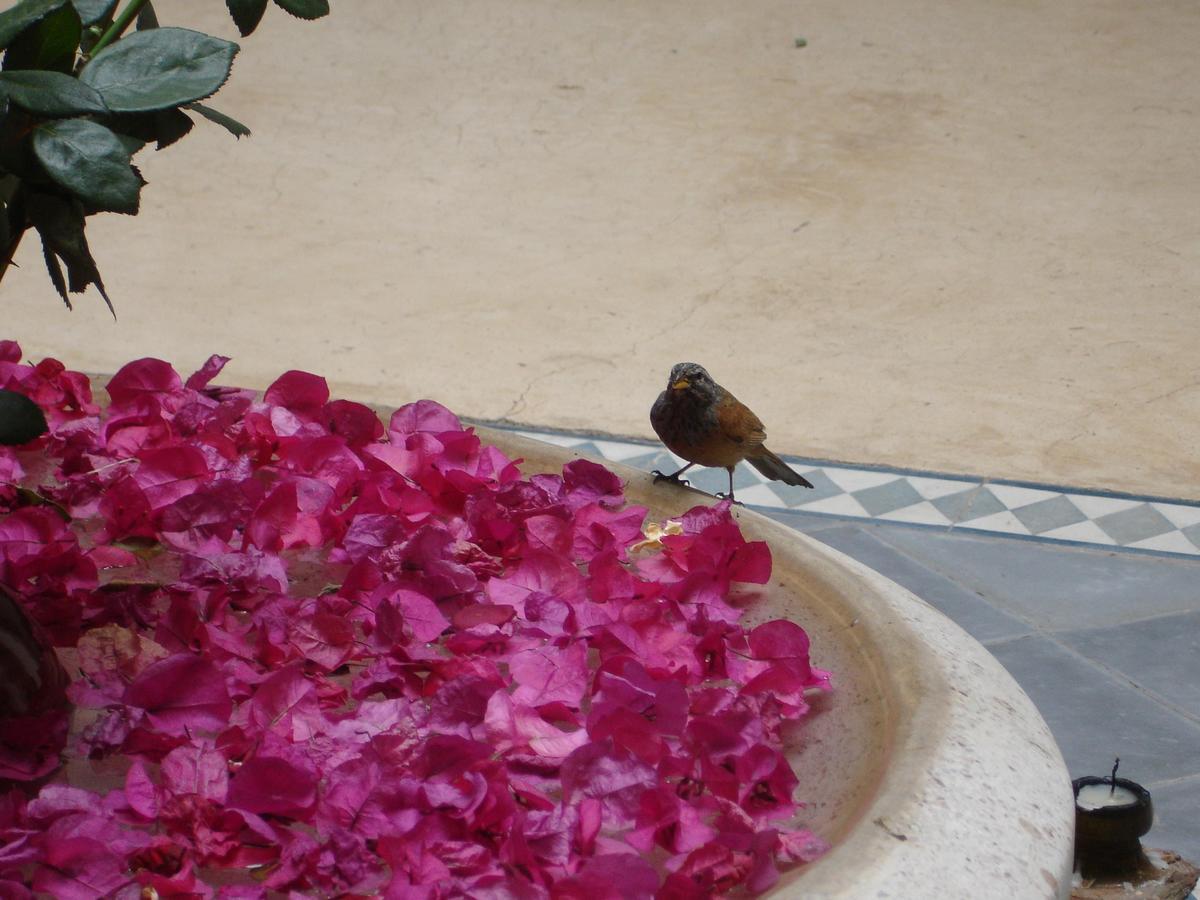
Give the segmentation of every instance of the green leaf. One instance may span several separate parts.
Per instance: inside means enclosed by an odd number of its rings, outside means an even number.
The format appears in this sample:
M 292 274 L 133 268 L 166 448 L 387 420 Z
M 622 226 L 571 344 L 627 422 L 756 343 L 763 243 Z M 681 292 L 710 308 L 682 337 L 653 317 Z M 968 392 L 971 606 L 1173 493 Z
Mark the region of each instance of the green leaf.
M 21 183 L 20 179 L 11 174 L 0 175 L 0 203 L 7 205 L 12 201 L 17 192 Z
M 19 70 L 0 73 L 0 89 L 15 104 L 31 112 L 53 117 L 107 112 L 107 108 L 98 92 L 68 75 L 56 71 Z
M 0 210 L 0 260 L 9 258 L 8 251 L 11 245 L 13 238 L 13 233 L 9 223 L 9 211 L 6 207 Z M 4 268 L 1 264 L 0 268 Z
M 103 50 L 84 67 L 79 78 L 99 92 L 111 110 L 119 112 L 147 112 L 174 107 L 207 97 L 219 90 L 228 77 L 238 45 L 196 31 L 173 27 L 163 27 L 129 34 Z
M 129 154 L 117 135 L 102 125 L 86 119 L 67 119 L 42 123 L 34 129 L 32 142 L 35 155 L 51 178 L 96 209 L 136 214 L 142 181 L 131 167 Z
M 268 0 L 226 0 L 226 5 L 231 16 L 240 33 L 243 37 L 248 36 L 256 29 L 266 9 Z
M 72 73 L 82 33 L 80 19 L 73 6 L 64 3 L 23 32 L 9 44 L 2 67 L 7 71 L 29 69 L 54 70 L 68 74 Z
M 311 20 L 325 16 L 331 11 L 327 0 L 274 0 L 276 5 L 290 14 L 301 19 Z
M 42 243 L 44 260 L 50 280 L 57 292 L 63 300 L 68 309 L 72 309 L 72 305 L 68 296 L 68 286 L 63 274 L 59 256 L 53 250 L 49 242 L 43 237 Z
M 36 121 L 33 115 L 9 103 L 9 109 L 0 121 L 0 172 L 10 173 L 20 179 L 36 181 L 44 176 L 41 169 L 34 158 L 28 137 Z M 4 103 L 8 103 L 6 95 Z
M 19 445 L 29 442 L 47 432 L 48 428 L 44 413 L 38 404 L 23 394 L 18 392 L 0 389 L 0 445 Z
M 156 150 L 161 150 L 182 138 L 192 129 L 194 121 L 179 108 L 166 110 L 158 111 L 152 114 L 156 145 Z
M 15 38 L 28 27 L 35 24 L 51 13 L 65 5 L 68 0 L 23 0 L 14 6 L 0 13 L 0 48 L 8 47 Z
M 136 26 L 136 30 L 146 30 L 160 27 L 158 19 L 151 0 L 147 0 L 146 4 L 142 8 L 137 17 Z
M 107 19 L 119 0 L 71 0 L 84 26 L 88 26 Z
M 3 196 L 4 205 L 0 213 L 0 234 L 3 238 L 0 242 L 0 278 L 12 263 L 12 258 L 25 232 L 29 227 L 27 212 L 27 199 L 28 193 L 23 182 L 13 174 L 5 174 L 0 180 L 0 192 Z
M 115 314 L 88 246 L 84 232 L 84 214 L 81 204 L 76 200 L 51 195 L 34 193 L 29 196 L 28 209 L 29 219 L 41 237 L 46 265 L 52 281 L 67 307 L 72 308 L 66 290 L 77 293 L 83 292 L 90 285 L 95 284 L 115 318 Z M 64 282 L 59 260 L 67 265 L 67 278 Z
M 236 120 L 204 104 L 198 103 L 191 103 L 186 108 L 199 114 L 210 121 L 225 128 L 237 138 L 248 136 L 252 133 L 249 128 Z
M 191 118 L 178 107 L 149 113 L 123 114 L 106 117 L 100 121 L 107 127 L 114 131 L 132 156 L 150 142 L 155 142 L 160 150 L 180 139 L 190 131 L 194 124 Z
M 129 135 L 118 132 L 114 132 L 128 154 L 131 158 L 145 146 L 149 141 L 134 135 Z

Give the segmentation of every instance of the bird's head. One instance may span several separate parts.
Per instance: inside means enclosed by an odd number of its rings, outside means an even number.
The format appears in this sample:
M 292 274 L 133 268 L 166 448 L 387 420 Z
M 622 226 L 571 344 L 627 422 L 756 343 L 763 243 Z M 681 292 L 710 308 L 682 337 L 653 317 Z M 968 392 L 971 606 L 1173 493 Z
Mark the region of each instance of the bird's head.
M 690 362 L 682 362 L 673 366 L 668 379 L 668 392 L 676 396 L 686 393 L 708 396 L 714 394 L 717 386 L 707 371 L 698 364 Z

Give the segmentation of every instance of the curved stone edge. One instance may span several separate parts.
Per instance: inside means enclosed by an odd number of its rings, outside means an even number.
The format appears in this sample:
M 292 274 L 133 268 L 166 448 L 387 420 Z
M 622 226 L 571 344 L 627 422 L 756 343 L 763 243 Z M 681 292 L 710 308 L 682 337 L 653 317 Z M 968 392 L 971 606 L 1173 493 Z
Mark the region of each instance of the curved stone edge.
M 909 896 L 914 897 L 1069 897 L 1074 837 L 1074 804 L 1070 778 L 1056 742 L 1031 700 L 998 661 L 980 644 L 934 608 L 876 572 L 805 535 L 796 535 L 810 563 L 822 557 L 871 589 L 894 618 L 890 625 L 899 640 L 915 639 L 911 663 L 922 667 L 921 688 L 909 716 L 900 718 L 890 763 L 877 793 L 855 827 L 825 856 L 798 877 L 795 896 L 809 898 Z
M 833 849 L 818 862 L 787 874 L 770 894 L 778 898 L 961 897 L 1069 897 L 1073 854 L 1074 806 L 1069 776 L 1056 742 L 1028 696 L 985 648 L 939 611 L 878 573 L 839 552 L 750 510 L 735 510 L 746 537 L 769 541 L 777 567 L 801 569 L 810 583 L 805 599 L 826 605 L 849 626 L 863 629 L 855 638 L 872 652 L 888 717 L 879 725 L 888 744 L 886 768 L 865 797 L 858 798 L 847 827 L 833 836 Z M 627 499 L 670 515 L 711 498 L 699 492 L 658 485 L 644 471 L 596 459 L 624 479 Z M 581 454 L 497 429 L 475 426 L 481 437 L 540 471 L 554 471 Z

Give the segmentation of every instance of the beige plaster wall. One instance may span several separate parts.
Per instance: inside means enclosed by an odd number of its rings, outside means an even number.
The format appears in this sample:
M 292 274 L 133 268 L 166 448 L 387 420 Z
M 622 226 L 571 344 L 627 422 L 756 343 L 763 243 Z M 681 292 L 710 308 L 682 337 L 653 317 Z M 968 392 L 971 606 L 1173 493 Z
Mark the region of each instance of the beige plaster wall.
M 114 325 L 94 293 L 63 313 L 30 240 L 0 290 L 0 333 L 20 339 L 31 355 L 60 355 L 77 367 L 107 371 L 137 355 L 159 355 L 190 371 L 212 351 L 234 356 L 227 379 L 261 386 L 285 368 L 311 368 L 353 396 L 393 404 L 428 395 L 471 417 L 650 436 L 646 412 L 673 361 L 696 359 L 759 412 L 778 452 L 1200 498 L 1200 6 L 1181 0 L 1134 4 L 1121 0 L 815 0 L 811 2 L 411 2 L 336 0 L 329 20 L 299 24 L 274 7 L 240 53 L 231 82 L 212 102 L 256 131 L 240 143 L 206 122 L 177 147 L 139 157 L 148 181 L 139 218 L 103 217 L 88 230 L 121 321 Z M 158 0 L 159 19 L 234 36 L 221 4 Z

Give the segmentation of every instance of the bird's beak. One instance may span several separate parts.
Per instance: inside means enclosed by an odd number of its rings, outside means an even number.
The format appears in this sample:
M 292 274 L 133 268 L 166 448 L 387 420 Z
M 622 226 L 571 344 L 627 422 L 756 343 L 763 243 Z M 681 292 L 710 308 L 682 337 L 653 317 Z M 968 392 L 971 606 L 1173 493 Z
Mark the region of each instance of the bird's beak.
M 680 379 L 672 384 L 671 386 L 673 390 L 681 390 L 685 389 L 689 387 L 689 382 L 685 379 Z

